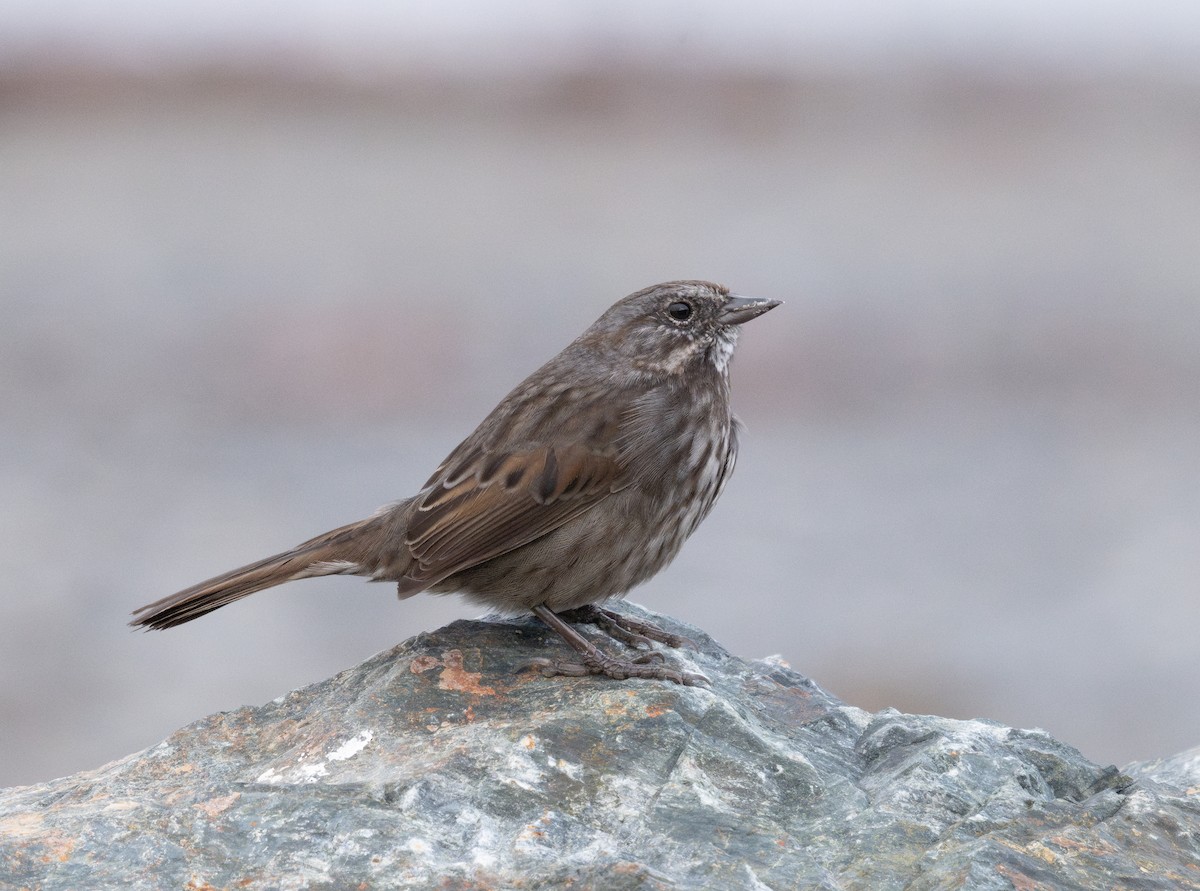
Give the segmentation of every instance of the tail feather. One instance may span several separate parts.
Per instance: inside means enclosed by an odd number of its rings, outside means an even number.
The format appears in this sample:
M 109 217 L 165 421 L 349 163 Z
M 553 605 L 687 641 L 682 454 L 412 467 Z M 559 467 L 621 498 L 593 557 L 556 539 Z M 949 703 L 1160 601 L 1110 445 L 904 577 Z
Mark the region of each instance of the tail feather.
M 222 574 L 135 610 L 131 626 L 158 629 L 168 628 L 190 621 L 251 594 L 282 583 L 303 578 L 340 574 L 357 574 L 365 571 L 360 558 L 363 554 L 361 534 L 373 525 L 374 517 L 333 530 L 291 549 Z

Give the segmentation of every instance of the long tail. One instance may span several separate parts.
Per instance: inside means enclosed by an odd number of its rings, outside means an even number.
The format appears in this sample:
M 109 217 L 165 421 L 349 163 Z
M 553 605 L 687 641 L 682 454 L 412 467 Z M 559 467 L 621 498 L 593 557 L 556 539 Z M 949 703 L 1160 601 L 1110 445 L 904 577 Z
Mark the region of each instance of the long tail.
M 197 584 L 136 610 L 130 625 L 156 629 L 164 629 L 185 623 L 256 592 L 289 581 L 326 575 L 370 573 L 363 565 L 379 530 L 377 518 L 373 517 L 325 533 L 292 549 L 263 559 Z

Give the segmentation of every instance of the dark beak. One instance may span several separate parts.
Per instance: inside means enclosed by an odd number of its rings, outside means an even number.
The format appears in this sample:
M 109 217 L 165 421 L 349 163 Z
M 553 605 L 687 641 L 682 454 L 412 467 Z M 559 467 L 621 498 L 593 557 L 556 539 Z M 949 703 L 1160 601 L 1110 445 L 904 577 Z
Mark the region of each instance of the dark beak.
M 750 298 L 731 295 L 726 300 L 718 316 L 718 321 L 723 324 L 730 325 L 739 325 L 751 320 L 780 305 L 781 301 L 761 298 Z

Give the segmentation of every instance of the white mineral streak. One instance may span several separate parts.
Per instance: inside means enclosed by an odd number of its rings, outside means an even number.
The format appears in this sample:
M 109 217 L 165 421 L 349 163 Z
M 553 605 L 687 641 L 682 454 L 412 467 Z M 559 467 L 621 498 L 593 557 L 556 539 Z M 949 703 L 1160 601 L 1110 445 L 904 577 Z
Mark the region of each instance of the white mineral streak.
M 327 760 L 338 761 L 347 760 L 362 751 L 373 738 L 372 730 L 363 730 L 331 752 L 326 756 Z

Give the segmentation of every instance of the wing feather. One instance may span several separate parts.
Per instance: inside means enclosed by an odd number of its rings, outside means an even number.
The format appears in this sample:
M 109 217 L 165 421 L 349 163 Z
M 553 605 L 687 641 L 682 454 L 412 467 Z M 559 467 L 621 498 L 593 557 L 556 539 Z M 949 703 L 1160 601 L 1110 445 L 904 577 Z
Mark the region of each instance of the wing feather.
M 572 443 L 534 447 L 510 453 L 479 453 L 470 463 L 473 470 L 458 462 L 445 464 L 448 471 L 436 476 L 410 516 L 405 542 L 415 560 L 401 584 L 403 589 L 423 588 L 462 570 L 529 543 L 577 517 L 628 483 L 615 455 Z

